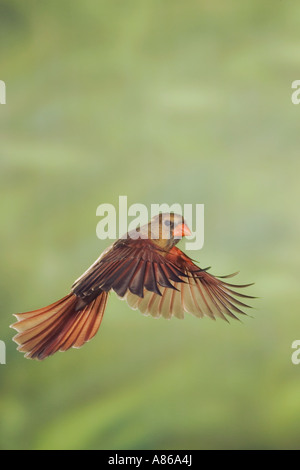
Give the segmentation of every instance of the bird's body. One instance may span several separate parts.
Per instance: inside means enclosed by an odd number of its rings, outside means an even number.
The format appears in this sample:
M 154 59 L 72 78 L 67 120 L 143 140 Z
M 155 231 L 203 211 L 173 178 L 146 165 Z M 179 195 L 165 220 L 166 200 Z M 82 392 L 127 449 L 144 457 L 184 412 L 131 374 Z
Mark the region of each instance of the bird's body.
M 155 317 L 172 317 L 183 318 L 186 311 L 198 317 L 208 316 L 214 319 L 218 317 L 225 319 L 228 316 L 236 319 L 235 313 L 244 314 L 241 308 L 249 306 L 240 301 L 236 297 L 253 298 L 232 289 L 245 287 L 249 285 L 232 285 L 208 273 L 206 269 L 201 269 L 175 245 L 181 237 L 191 234 L 182 217 L 176 214 L 161 214 L 152 219 L 148 224 L 120 239 L 102 253 L 93 265 L 73 284 L 70 294 L 52 305 L 38 310 L 16 315 L 18 322 L 11 326 L 19 332 L 13 339 L 19 344 L 18 348 L 29 358 L 44 359 L 59 350 L 64 351 L 72 347 L 80 347 L 94 336 L 98 330 L 102 320 L 106 305 L 109 291 L 114 290 L 120 298 L 126 299 L 130 307 Z

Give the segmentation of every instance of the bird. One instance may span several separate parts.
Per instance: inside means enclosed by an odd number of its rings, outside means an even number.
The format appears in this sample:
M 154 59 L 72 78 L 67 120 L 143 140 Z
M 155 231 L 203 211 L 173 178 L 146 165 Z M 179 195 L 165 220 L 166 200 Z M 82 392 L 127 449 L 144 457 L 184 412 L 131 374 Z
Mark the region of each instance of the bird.
M 18 332 L 13 339 L 18 345 L 17 349 L 29 359 L 43 360 L 59 351 L 65 351 L 71 348 L 79 348 L 94 337 L 98 330 L 102 321 L 110 291 L 113 291 L 133 309 L 138 309 L 141 313 L 155 317 L 183 319 L 186 312 L 200 318 L 206 316 L 214 320 L 219 317 L 228 322 L 228 318 L 238 319 L 237 315 L 247 315 L 243 309 L 252 307 L 240 300 L 256 298 L 239 290 L 253 285 L 253 283 L 240 285 L 228 283 L 227 279 L 239 273 L 222 276 L 214 276 L 207 271 L 211 268 L 202 269 L 187 255 L 176 246 L 183 237 L 191 235 L 191 231 L 182 215 L 171 212 L 155 215 L 148 223 L 129 232 L 109 246 L 91 266 L 74 282 L 68 295 L 46 307 L 24 313 L 14 314 L 18 321 L 10 326 Z

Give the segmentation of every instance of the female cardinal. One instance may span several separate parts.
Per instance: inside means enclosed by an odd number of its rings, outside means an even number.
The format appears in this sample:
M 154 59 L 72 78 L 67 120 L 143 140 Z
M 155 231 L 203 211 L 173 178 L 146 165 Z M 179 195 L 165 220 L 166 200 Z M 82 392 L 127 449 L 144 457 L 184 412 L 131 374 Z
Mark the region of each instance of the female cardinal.
M 250 307 L 240 301 L 235 297 L 254 298 L 237 292 L 232 288 L 243 288 L 253 284 L 235 285 L 223 281 L 207 272 L 208 268 L 202 269 L 195 265 L 191 259 L 175 246 L 181 237 L 192 234 L 181 215 L 165 213 L 154 217 L 147 225 L 128 233 L 125 237 L 118 240 L 101 255 L 96 261 L 73 285 L 69 294 L 53 304 L 37 310 L 15 315 L 18 321 L 11 326 L 19 333 L 12 339 L 19 344 L 18 350 L 25 353 L 25 357 L 41 360 L 59 351 L 64 351 L 72 347 L 78 348 L 94 337 L 98 330 L 104 314 L 109 291 L 113 290 L 122 298 L 126 300 L 131 308 L 138 309 L 144 314 L 149 314 L 155 317 L 172 317 L 183 318 L 186 311 L 198 317 L 208 316 L 215 320 L 216 316 L 226 320 L 226 316 L 237 318 L 233 312 L 245 314 L 239 307 Z

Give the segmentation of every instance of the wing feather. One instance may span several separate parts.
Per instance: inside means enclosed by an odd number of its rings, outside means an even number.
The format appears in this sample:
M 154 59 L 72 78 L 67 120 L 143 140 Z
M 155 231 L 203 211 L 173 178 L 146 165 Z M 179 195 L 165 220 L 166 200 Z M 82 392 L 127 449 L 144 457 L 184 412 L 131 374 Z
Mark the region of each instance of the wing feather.
M 219 277 L 214 276 L 198 266 L 185 254 L 175 247 L 168 251 L 161 250 L 150 240 L 135 240 L 129 239 L 118 241 L 100 257 L 82 277 L 77 280 L 72 289 L 76 295 L 83 298 L 89 297 L 93 299 L 100 289 L 104 291 L 114 290 L 120 297 L 125 298 L 131 308 L 140 310 L 143 314 L 167 318 L 174 316 L 180 319 L 184 318 L 185 312 L 190 313 L 200 318 L 206 316 L 212 319 L 221 318 L 227 321 L 228 317 L 237 318 L 236 314 L 246 314 L 242 309 L 250 307 L 237 298 L 251 299 L 253 297 L 238 291 L 253 284 L 238 285 L 229 283 L 224 280 L 237 274 Z M 72 340 L 75 345 L 80 344 L 87 334 L 84 316 L 81 316 L 81 323 L 75 330 L 81 332 L 77 338 L 71 336 L 65 340 L 67 346 Z
M 150 279 L 155 281 L 161 288 L 159 294 L 150 282 L 144 283 L 143 300 L 140 301 L 136 299 L 135 291 L 126 296 L 127 303 L 133 308 L 140 310 L 143 314 L 150 315 L 156 318 L 162 316 L 168 319 L 174 316 L 178 318 L 184 318 L 184 313 L 189 313 L 201 318 L 205 316 L 209 317 L 214 320 L 220 318 L 228 322 L 228 318 L 238 319 L 237 314 L 245 315 L 246 313 L 239 307 L 246 308 L 252 308 L 240 300 L 236 297 L 254 298 L 254 297 L 235 291 L 230 287 L 234 287 L 237 289 L 247 287 L 253 284 L 237 285 L 232 285 L 225 282 L 221 279 L 234 276 L 233 275 L 216 277 L 195 265 L 189 258 L 176 248 L 170 257 L 166 256 L 166 260 L 171 262 L 161 264 L 156 261 L 152 263 L 153 270 L 147 266 L 147 276 L 151 273 Z M 177 274 L 181 273 L 181 279 Z M 177 261 L 177 267 L 174 267 Z M 180 282 L 176 282 L 178 278 Z

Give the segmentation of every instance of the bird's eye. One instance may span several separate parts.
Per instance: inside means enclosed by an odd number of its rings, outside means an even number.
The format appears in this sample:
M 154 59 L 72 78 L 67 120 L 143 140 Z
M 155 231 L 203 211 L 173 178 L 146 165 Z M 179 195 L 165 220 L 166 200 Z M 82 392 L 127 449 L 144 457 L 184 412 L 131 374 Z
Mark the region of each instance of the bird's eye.
M 171 226 L 174 224 L 168 219 L 164 221 L 164 224 L 167 226 Z

